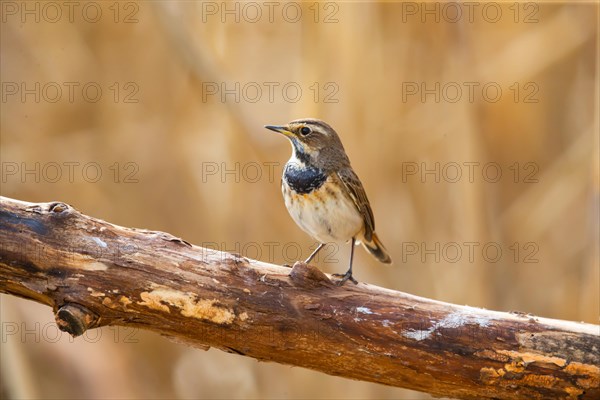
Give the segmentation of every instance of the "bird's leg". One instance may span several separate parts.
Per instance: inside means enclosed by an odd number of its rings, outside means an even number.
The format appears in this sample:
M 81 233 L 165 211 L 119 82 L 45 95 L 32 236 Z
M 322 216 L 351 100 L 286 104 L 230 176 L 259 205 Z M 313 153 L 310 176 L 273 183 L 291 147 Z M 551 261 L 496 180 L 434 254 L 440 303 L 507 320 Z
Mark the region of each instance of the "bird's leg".
M 337 284 L 335 285 L 341 286 L 348 280 L 349 280 L 355 284 L 359 283 L 353 278 L 352 273 L 353 256 L 354 252 L 355 242 L 355 238 L 353 237 L 351 241 L 351 245 L 350 264 L 349 268 L 345 274 L 333 274 L 331 275 L 337 277 L 341 277 L 341 279 L 335 283 Z
M 306 264 L 308 264 L 316 255 L 325 245 L 325 243 L 320 243 L 319 245 L 313 252 L 304 262 Z

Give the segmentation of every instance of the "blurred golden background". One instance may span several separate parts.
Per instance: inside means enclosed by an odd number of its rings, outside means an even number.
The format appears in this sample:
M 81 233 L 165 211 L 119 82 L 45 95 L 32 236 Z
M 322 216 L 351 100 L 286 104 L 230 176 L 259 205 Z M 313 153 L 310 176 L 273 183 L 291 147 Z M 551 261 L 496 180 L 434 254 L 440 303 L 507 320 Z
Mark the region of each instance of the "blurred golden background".
M 315 244 L 289 218 L 280 193 L 280 174 L 291 152 L 288 141 L 262 127 L 266 124 L 282 124 L 302 116 L 324 119 L 337 130 L 369 196 L 379 235 L 394 259 L 394 266 L 383 266 L 361 249 L 356 249 L 355 278 L 362 281 L 439 300 L 504 311 L 517 310 L 547 317 L 598 323 L 599 308 L 598 205 L 598 4 L 509 3 L 330 3 L 133 2 L 1 2 L 1 195 L 31 202 L 64 201 L 87 214 L 119 225 L 165 231 L 194 243 L 280 264 L 306 258 Z M 211 349 L 207 352 L 175 344 L 155 334 L 118 328 L 101 328 L 75 340 L 58 331 L 49 308 L 2 294 L 1 394 L 5 398 L 427 398 L 425 394 L 337 378 L 299 368 L 264 363 Z M 325 248 L 317 263 L 327 272 L 345 272 L 350 251 L 347 245 Z

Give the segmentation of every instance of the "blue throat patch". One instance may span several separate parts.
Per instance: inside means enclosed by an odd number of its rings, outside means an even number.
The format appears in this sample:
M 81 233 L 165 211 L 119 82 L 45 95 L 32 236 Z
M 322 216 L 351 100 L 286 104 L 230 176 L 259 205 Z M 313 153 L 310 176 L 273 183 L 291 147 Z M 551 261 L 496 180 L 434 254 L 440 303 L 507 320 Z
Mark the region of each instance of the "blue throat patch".
M 301 166 L 297 164 L 290 164 L 288 163 L 285 168 L 284 173 L 284 178 L 290 189 L 299 194 L 307 194 L 323 185 L 327 178 L 326 174 L 321 169 L 310 166 Z

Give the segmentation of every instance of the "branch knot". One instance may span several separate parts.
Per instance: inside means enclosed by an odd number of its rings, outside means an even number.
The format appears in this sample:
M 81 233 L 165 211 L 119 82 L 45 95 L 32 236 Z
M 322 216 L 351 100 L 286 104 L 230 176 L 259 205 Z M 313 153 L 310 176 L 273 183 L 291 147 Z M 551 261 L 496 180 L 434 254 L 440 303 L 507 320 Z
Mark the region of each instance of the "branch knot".
M 99 317 L 93 312 L 81 305 L 74 303 L 69 303 L 59 308 L 55 314 L 56 323 L 59 329 L 70 334 L 74 337 L 81 336 L 87 330 L 94 327 L 98 321 Z

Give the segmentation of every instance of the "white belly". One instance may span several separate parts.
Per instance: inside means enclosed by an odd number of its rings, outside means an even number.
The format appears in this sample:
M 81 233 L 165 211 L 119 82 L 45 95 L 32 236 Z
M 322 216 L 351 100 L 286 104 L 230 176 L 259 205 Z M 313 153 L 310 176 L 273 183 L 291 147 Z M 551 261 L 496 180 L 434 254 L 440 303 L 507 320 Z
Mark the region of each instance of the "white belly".
M 284 181 L 282 185 L 286 207 L 296 223 L 306 232 L 321 243 L 334 242 L 345 242 L 358 235 L 363 229 L 363 219 L 350 198 L 340 190 L 338 186 L 331 183 L 331 177 L 320 187 L 309 194 L 299 194 L 292 192 Z

